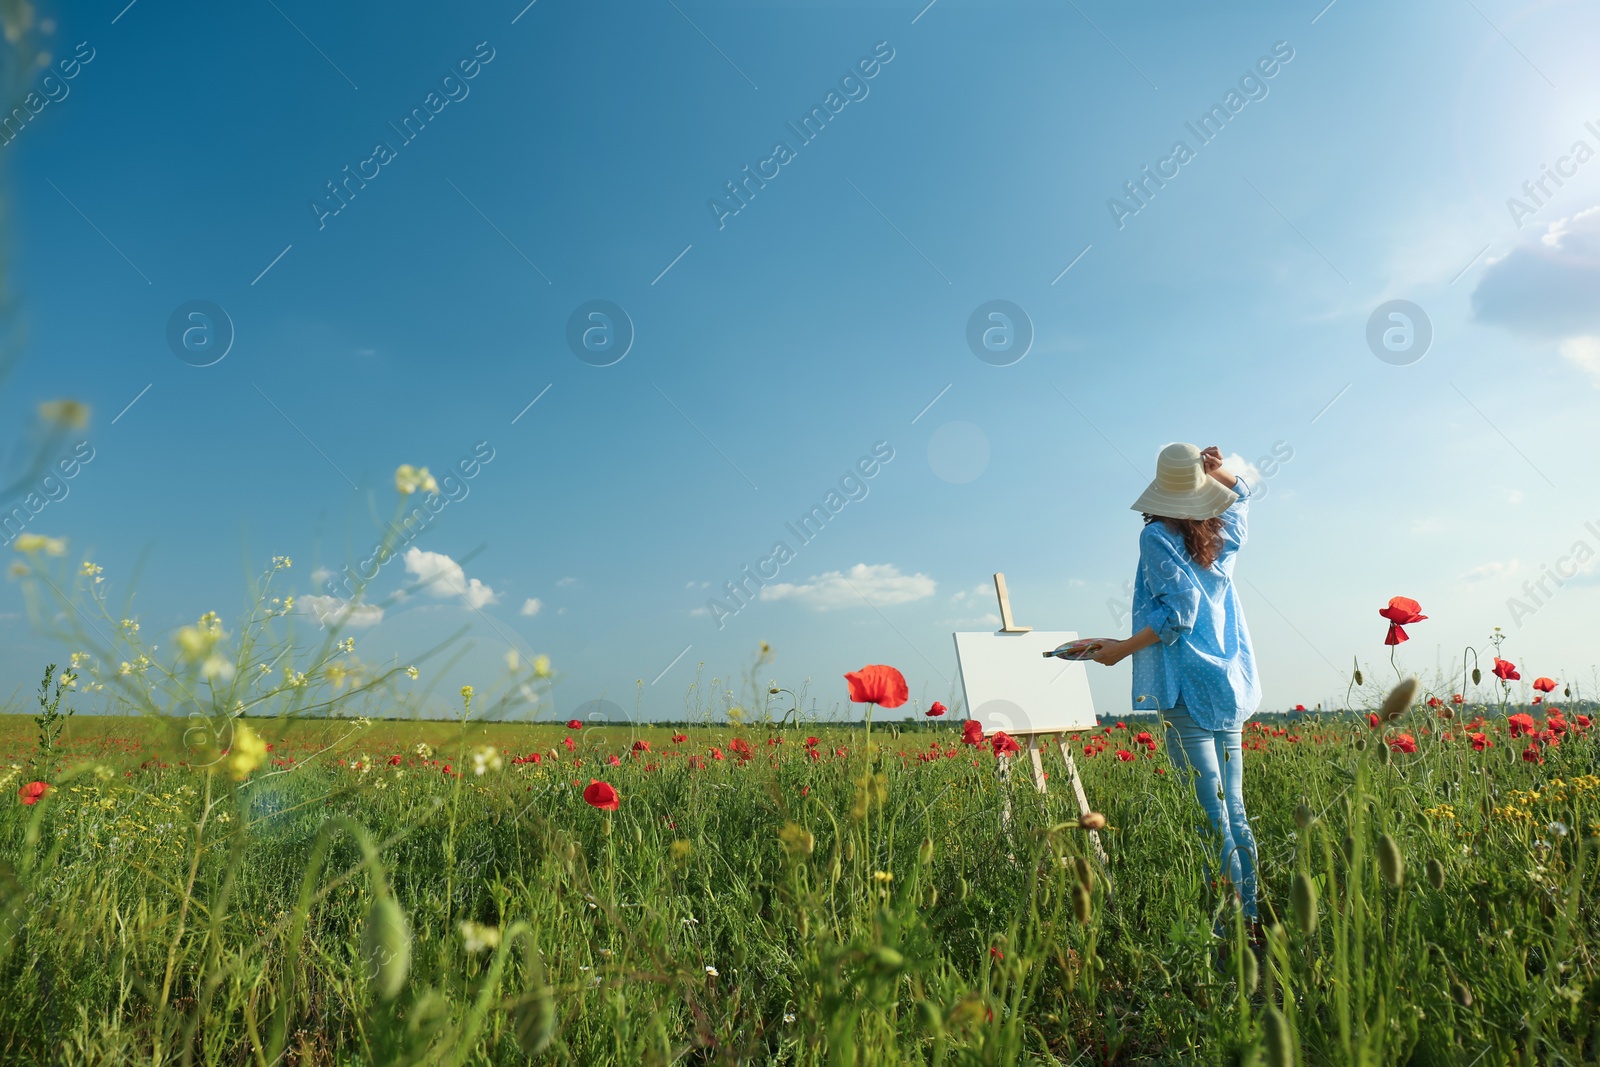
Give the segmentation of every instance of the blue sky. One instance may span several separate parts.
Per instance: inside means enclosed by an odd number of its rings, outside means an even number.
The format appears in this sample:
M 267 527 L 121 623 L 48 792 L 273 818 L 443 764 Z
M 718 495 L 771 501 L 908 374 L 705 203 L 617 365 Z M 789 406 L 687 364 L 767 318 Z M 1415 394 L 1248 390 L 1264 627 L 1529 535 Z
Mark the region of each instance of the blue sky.
M 394 468 L 494 454 L 413 545 L 422 554 L 384 567 L 371 597 L 461 569 L 476 605 L 421 589 L 353 633 L 366 659 L 404 661 L 465 625 L 469 646 L 446 680 L 490 686 L 509 646 L 550 656 L 561 677 L 548 715 L 600 697 L 653 717 L 679 714 L 694 674 L 733 676 L 769 641 L 772 679 L 839 701 L 844 671 L 882 661 L 906 671 L 917 711 L 956 683 L 950 631 L 993 627 L 989 574 L 1005 570 L 1019 622 L 1089 634 L 1127 634 L 1114 608 L 1135 562 L 1139 517 L 1128 509 L 1169 440 L 1214 444 L 1245 462 L 1292 452 L 1265 481 L 1239 571 L 1269 709 L 1342 697 L 1350 658 L 1383 659 L 1381 605 L 1406 594 L 1430 615 L 1400 652 L 1409 667 L 1429 670 L 1503 625 L 1509 654 L 1535 673 L 1586 679 L 1592 670 L 1600 521 L 1592 458 L 1600 444 L 1600 158 L 1600 80 L 1589 50 L 1600 14 L 1577 3 L 1241 4 L 1198 13 L 1180 4 L 872 4 L 536 3 L 322 7 L 284 0 L 193 12 L 118 0 L 56 12 L 53 58 L 90 55 L 0 150 L 16 224 L 4 236 L 28 330 L 25 358 L 0 395 L 13 440 L 39 401 L 69 395 L 93 405 L 92 461 L 28 527 L 93 558 L 155 636 L 211 610 L 238 615 L 247 574 L 286 553 L 299 594 L 321 594 L 312 571 L 358 562 L 395 506 Z M 876 447 L 893 453 L 754 599 L 728 618 L 708 603 Z M 168 348 L 168 317 L 193 299 L 221 306 L 236 336 L 221 362 L 196 368 Z M 0 670 L 24 688 L 60 647 L 30 631 L 16 583 L 0 586 Z M 992 299 L 1021 307 L 1034 333 L 1025 358 L 999 367 L 968 347 L 968 317 Z M 635 337 L 621 361 L 581 360 L 567 344 L 568 318 L 592 299 L 623 308 Z M 1368 319 L 1391 299 L 1421 307 L 1433 337 L 1419 361 L 1383 362 L 1367 344 Z M 782 140 L 791 154 L 733 215 L 710 205 Z M 1097 708 L 1114 715 L 1129 705 L 1127 665 L 1091 672 Z M 333 215 L 325 186 L 348 168 L 374 175 Z M 837 113 L 806 143 L 790 127 L 833 93 Z M 1170 175 L 1137 205 L 1123 191 L 1147 167 Z M 1523 591 L 1584 542 L 1563 585 Z M 409 142 L 395 128 L 432 94 L 434 113 Z M 1216 104 L 1227 121 L 1208 143 L 1190 129 Z

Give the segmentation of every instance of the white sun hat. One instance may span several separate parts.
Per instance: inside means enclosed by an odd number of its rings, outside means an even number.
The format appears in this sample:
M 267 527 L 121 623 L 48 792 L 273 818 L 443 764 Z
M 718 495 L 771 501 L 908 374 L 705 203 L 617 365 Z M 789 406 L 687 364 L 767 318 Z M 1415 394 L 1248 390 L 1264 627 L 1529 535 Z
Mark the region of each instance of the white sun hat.
M 1220 516 L 1239 498 L 1236 493 L 1205 473 L 1200 449 L 1191 443 L 1173 443 L 1164 447 L 1158 455 L 1156 477 L 1131 506 L 1132 510 L 1165 518 L 1204 520 Z

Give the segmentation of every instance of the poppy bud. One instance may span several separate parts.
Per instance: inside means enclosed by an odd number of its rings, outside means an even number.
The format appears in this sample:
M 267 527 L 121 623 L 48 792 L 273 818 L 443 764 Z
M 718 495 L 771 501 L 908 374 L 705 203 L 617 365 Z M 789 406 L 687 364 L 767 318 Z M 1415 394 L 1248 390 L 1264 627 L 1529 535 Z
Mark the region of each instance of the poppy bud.
M 1363 674 L 1358 664 L 1357 664 L 1353 673 L 1353 680 L 1355 685 L 1360 686 L 1364 684 Z
M 897 971 L 903 967 L 905 962 L 904 957 L 900 952 L 887 946 L 880 946 L 873 950 L 872 957 L 880 968 L 886 971 Z
M 836 851 L 833 856 L 830 871 L 830 883 L 835 884 L 839 881 L 842 871 L 841 859 L 839 853 Z
M 1276 1007 L 1269 1005 L 1264 1014 L 1265 1046 L 1266 1060 L 1269 1067 L 1294 1067 L 1294 1042 L 1288 1021 Z
M 1377 747 L 1375 753 L 1378 762 L 1382 765 L 1387 765 L 1390 761 L 1391 755 L 1389 747 L 1385 744 L 1380 743 Z
M 959 879 L 959 891 L 958 898 L 961 902 L 965 902 L 968 898 L 970 889 L 969 884 L 964 877 Z
M 1564 689 L 1564 696 L 1570 699 L 1572 695 L 1572 691 L 1570 685 L 1567 685 Z
M 1102 829 L 1107 825 L 1107 819 L 1102 813 L 1091 811 L 1081 815 L 1078 820 L 1079 827 L 1086 830 L 1094 831 Z
M 364 933 L 364 945 L 368 966 L 369 985 L 373 992 L 385 1001 L 392 1001 L 404 987 L 410 960 L 410 931 L 405 915 L 392 894 L 385 889 L 374 901 L 368 913 Z
M 933 1034 L 936 1040 L 944 1035 L 944 1019 L 941 1011 L 933 1002 L 921 999 L 918 1003 L 918 1010 L 925 1028 Z
M 918 856 L 920 863 L 925 866 L 931 863 L 934 855 L 934 844 L 930 837 L 925 837 L 919 847 Z
M 1354 748 L 1355 747 L 1358 752 L 1365 750 L 1367 746 L 1366 739 L 1363 737 L 1357 737 Z
M 1380 871 L 1385 881 L 1392 886 L 1399 887 L 1404 883 L 1404 863 L 1402 854 L 1397 843 L 1388 833 L 1380 835 L 1377 848 Z
M 844 849 L 844 859 L 848 862 L 853 862 L 855 855 L 854 837 L 846 838 Z
M 1473 996 L 1468 986 L 1459 979 L 1452 980 L 1451 993 L 1453 998 L 1462 1008 L 1470 1008 L 1473 1003 Z
M 1387 696 L 1380 710 L 1380 720 L 1386 723 L 1396 721 L 1411 708 L 1418 686 L 1417 678 L 1413 677 L 1406 679 L 1393 688 Z
M 1318 923 L 1318 891 L 1309 873 L 1302 871 L 1295 876 L 1291 891 L 1291 909 L 1297 926 L 1304 933 L 1309 935 L 1315 931 Z
M 1243 982 L 1246 992 L 1254 993 L 1259 981 L 1259 961 L 1253 951 L 1245 951 L 1242 956 L 1241 960 L 1243 967 Z
M 1475 666 L 1472 671 L 1471 674 L 1472 681 L 1475 685 L 1481 683 L 1481 670 Z
M 1446 882 L 1446 875 L 1442 864 L 1435 858 L 1430 858 L 1426 865 L 1426 878 L 1435 890 L 1443 890 Z
M 1308 829 L 1310 825 L 1317 821 L 1317 816 L 1305 803 L 1296 806 L 1293 813 L 1294 822 L 1302 830 Z
M 1347 834 L 1342 841 L 1342 850 L 1347 862 L 1353 862 L 1356 850 L 1356 843 L 1354 838 Z
M 926 908 L 931 911 L 937 906 L 939 897 L 937 886 L 929 886 Z
M 1072 891 L 1074 915 L 1080 924 L 1087 925 L 1092 917 L 1092 897 L 1090 891 L 1080 883 L 1074 886 Z
M 1092 870 L 1087 860 L 1080 856 L 1073 859 L 1074 872 L 1078 883 L 1085 891 L 1092 890 L 1093 880 Z

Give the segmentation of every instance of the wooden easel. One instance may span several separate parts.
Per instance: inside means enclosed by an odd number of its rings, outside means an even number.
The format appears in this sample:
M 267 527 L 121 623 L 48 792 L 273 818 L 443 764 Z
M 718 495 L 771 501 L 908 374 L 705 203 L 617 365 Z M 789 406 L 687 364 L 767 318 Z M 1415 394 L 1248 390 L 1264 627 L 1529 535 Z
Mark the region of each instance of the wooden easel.
M 1081 815 L 1089 814 L 1091 810 L 1067 737 L 1029 731 L 1017 731 L 1017 736 L 1025 739 L 1033 771 L 1034 783 L 1041 794 L 1048 794 L 1048 788 L 1041 756 L 1043 739 L 1053 736 L 1057 739 Z M 1004 573 L 996 572 L 993 576 L 999 607 L 1002 633 L 1030 633 L 1033 628 L 1016 625 L 1013 619 Z M 1108 860 L 1098 830 L 1089 830 L 1088 834 L 1091 846 L 1104 871 L 1107 867 Z M 999 771 L 1002 781 L 1010 782 L 1010 755 L 1001 757 Z M 1009 824 L 1011 812 L 1008 793 L 1002 815 L 1004 826 Z

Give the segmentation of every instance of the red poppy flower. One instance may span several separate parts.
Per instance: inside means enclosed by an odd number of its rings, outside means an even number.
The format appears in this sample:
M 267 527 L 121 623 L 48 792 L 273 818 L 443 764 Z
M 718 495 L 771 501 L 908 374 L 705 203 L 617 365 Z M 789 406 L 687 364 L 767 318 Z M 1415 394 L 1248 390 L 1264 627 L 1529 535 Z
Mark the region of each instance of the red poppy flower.
M 909 697 L 909 690 L 903 675 L 895 668 L 884 665 L 869 665 L 857 671 L 848 673 L 844 676 L 849 684 L 849 698 L 851 702 L 875 704 L 884 708 L 894 708 L 903 705 Z
M 647 752 L 651 751 L 651 746 L 650 742 L 642 739 L 638 739 L 633 742 L 632 747 L 632 751 L 636 753 L 643 752 Z
M 1004 960 L 1004 955 L 1003 951 L 996 947 L 990 947 L 989 952 L 990 956 L 998 960 Z
M 1523 750 L 1522 757 L 1523 761 L 1541 763 L 1545 762 L 1539 750 L 1539 746 L 1537 742 L 1530 742 L 1528 746 Z
M 1521 676 L 1518 672 L 1514 663 L 1495 656 L 1492 673 L 1503 681 L 1520 680 Z
M 622 761 L 617 755 L 613 754 L 608 757 L 608 764 L 611 766 L 620 766 Z
M 402 757 L 397 754 L 390 757 L 387 762 L 392 766 L 398 766 L 402 761 Z
M 1370 728 L 1377 729 L 1380 724 L 1380 719 L 1376 713 L 1368 713 L 1367 718 Z
M 1142 730 L 1134 739 L 1135 743 L 1142 744 L 1148 746 L 1153 747 L 1154 741 L 1152 735 Z
M 34 805 L 45 796 L 50 787 L 47 782 L 35 781 L 24 785 L 18 790 L 18 797 L 24 805 Z
M 812 736 L 808 736 L 805 741 L 805 746 L 809 748 L 815 748 L 820 742 L 819 738 Z
M 583 799 L 593 807 L 603 810 L 617 810 L 620 805 L 620 799 L 618 793 L 610 784 L 597 780 L 591 779 L 591 783 L 583 791 Z
M 1517 713 L 1508 717 L 1508 724 L 1510 736 L 1514 738 L 1526 734 L 1532 736 L 1536 731 L 1536 727 L 1532 716 L 1526 713 Z
M 571 719 L 566 724 L 567 728 L 574 730 L 581 729 L 583 724 L 579 719 Z
M 712 747 L 710 750 L 710 755 L 713 760 L 722 761 L 726 759 L 720 748 Z
M 1404 597 L 1395 597 L 1390 600 L 1388 607 L 1379 610 L 1380 616 L 1390 620 L 1390 626 L 1384 642 L 1387 645 L 1396 645 L 1410 639 L 1402 626 L 1426 620 L 1427 616 L 1420 614 L 1420 606 L 1417 601 Z
M 935 717 L 942 716 L 948 711 L 947 707 L 940 702 L 935 701 L 925 713 L 926 717 Z
M 1465 703 L 1463 694 L 1453 694 L 1452 699 L 1452 703 L 1459 705 Z
M 1591 720 L 1589 716 L 1582 714 L 1578 714 L 1575 718 L 1575 722 L 1580 729 L 1587 729 L 1591 724 Z
M 562 744 L 570 751 L 575 750 L 576 744 L 570 736 L 562 738 Z
M 1293 710 L 1296 712 L 1304 712 L 1307 710 L 1303 704 L 1296 704 Z
M 1443 702 L 1439 697 L 1434 696 L 1429 698 L 1426 702 L 1429 707 L 1437 708 L 1443 706 Z
M 980 721 L 968 719 L 963 723 L 962 740 L 964 744 L 976 746 L 982 742 L 984 735 Z
M 1119 749 L 1116 754 L 1118 760 L 1124 762 L 1134 761 L 1135 757 L 1131 752 L 1124 749 Z
M 1402 733 L 1391 739 L 1389 743 L 1391 750 L 1396 753 L 1415 754 L 1418 748 L 1415 738 L 1407 733 Z
M 991 743 L 996 757 L 1004 756 L 1019 752 L 1021 749 L 1017 742 L 1002 730 L 995 733 L 991 738 Z
M 821 757 L 819 751 L 815 748 L 807 748 L 806 751 L 808 758 L 813 761 L 818 761 Z
M 1541 676 L 1535 679 L 1532 683 L 1534 689 L 1544 693 L 1553 692 L 1557 687 L 1558 682 L 1548 677 Z
M 1481 732 L 1470 733 L 1470 741 L 1472 746 L 1475 751 L 1483 751 L 1493 746 L 1493 742 L 1489 740 L 1485 734 Z
M 683 743 L 687 740 L 687 736 L 681 733 L 674 733 L 671 737 L 672 741 L 679 744 Z

